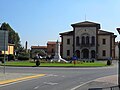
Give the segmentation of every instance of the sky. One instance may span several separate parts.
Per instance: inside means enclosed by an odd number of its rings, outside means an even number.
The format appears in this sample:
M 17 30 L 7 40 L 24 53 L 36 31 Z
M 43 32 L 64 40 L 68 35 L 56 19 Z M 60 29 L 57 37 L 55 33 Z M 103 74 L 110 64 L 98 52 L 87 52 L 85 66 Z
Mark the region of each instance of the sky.
M 50 41 L 55 41 L 59 40 L 60 42 L 60 38 L 59 33 L 60 33 L 72 30 L 71 24 L 78 23 L 76 22 L 81 22 L 85 21 L 85 20 L 94 22 L 102 24 L 101 25 L 101 29 L 115 33 L 115 35 L 117 35 L 116 41 L 120 40 L 120 36 L 115 28 L 120 27 L 120 13 L 119 9 L 120 5 L 120 0 L 0 0 L 0 23 L 6 22 L 7 23 L 19 34 L 22 46 L 26 46 L 25 45 L 26 40 L 28 43 L 28 48 L 30 48 L 32 46 L 40 46 L 47 45 L 47 42 Z

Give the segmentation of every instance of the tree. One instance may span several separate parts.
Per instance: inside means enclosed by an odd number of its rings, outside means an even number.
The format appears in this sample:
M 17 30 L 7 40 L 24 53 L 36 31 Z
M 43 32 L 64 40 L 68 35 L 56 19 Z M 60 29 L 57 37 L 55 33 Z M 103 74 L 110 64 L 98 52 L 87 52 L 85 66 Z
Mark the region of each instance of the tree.
M 13 44 L 15 44 L 15 50 L 17 51 L 21 46 L 20 42 L 20 38 L 18 34 L 19 33 L 17 33 L 13 30 L 9 24 L 4 22 L 4 24 L 3 22 L 0 28 L 0 30 L 7 30 L 8 32 L 8 43 Z

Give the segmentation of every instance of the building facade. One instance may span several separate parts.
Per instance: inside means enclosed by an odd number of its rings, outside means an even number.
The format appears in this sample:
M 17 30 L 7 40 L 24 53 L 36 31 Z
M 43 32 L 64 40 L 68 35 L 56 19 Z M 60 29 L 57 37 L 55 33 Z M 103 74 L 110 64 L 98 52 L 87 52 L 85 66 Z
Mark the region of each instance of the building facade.
M 47 44 L 47 55 L 50 56 L 54 56 L 55 55 L 56 43 L 57 42 L 52 41 L 48 41 Z
M 115 58 L 115 41 L 116 35 L 114 35 L 114 33 L 106 31 L 100 29 L 100 24 L 98 23 L 96 23 L 88 21 L 84 21 L 84 22 L 77 23 L 70 25 L 74 28 L 72 29 L 74 30 L 62 33 L 60 33 L 61 37 L 62 49 L 62 56 L 63 58 L 72 57 L 75 55 L 80 59 L 102 59 Z
M 9 55 L 10 54 L 14 55 L 14 46 L 16 45 L 12 44 L 8 44 L 8 48 L 6 52 L 5 50 L 5 54 Z M 0 51 L 0 54 L 4 54 L 4 51 Z
M 31 46 L 31 58 L 33 58 L 38 54 L 41 56 L 45 56 L 47 53 L 47 46 Z

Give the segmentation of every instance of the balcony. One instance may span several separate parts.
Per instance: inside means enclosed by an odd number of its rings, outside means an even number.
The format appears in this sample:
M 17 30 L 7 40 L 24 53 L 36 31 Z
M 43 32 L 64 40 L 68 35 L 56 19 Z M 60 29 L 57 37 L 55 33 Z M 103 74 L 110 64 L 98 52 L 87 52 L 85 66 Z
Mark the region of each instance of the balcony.
M 86 44 L 87 43 L 82 43 L 78 46 L 80 46 L 80 48 L 87 47 L 91 48 L 89 47 L 94 47 L 96 45 L 94 43 L 90 43 Z

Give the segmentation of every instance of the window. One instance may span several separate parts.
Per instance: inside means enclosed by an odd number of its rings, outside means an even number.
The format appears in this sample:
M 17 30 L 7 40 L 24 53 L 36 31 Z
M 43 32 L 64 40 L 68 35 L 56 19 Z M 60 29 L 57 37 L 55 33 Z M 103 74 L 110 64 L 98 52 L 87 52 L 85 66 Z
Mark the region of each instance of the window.
M 89 44 L 89 36 L 87 36 L 86 39 L 86 44 Z
M 103 50 L 102 55 L 105 56 L 106 56 L 106 50 Z
M 70 50 L 67 50 L 67 56 L 70 56 Z
M 106 44 L 106 39 L 103 39 L 102 42 L 104 44 Z
M 77 35 L 76 40 L 76 46 L 79 46 L 79 37 Z
M 82 44 L 85 44 L 85 38 L 86 37 L 82 36 Z
M 95 43 L 95 38 L 96 37 L 92 36 L 92 40 L 91 41 L 94 46 Z
M 54 53 L 54 49 L 52 47 L 52 53 Z
M 67 39 L 67 44 L 70 44 L 70 39 Z

